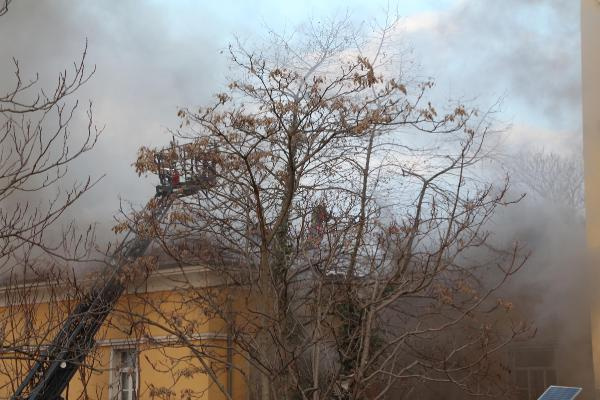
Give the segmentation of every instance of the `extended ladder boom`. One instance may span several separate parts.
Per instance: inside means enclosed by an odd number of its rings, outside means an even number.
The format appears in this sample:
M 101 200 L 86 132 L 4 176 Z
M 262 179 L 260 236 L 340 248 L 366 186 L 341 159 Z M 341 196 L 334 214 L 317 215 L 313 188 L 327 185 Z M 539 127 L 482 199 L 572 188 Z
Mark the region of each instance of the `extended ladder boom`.
M 108 276 L 98 281 L 92 288 L 89 295 L 79 303 L 69 316 L 52 342 L 35 363 L 10 400 L 58 400 L 73 376 L 95 344 L 95 336 L 125 289 L 122 273 L 123 266 L 133 261 L 145 253 L 151 242 L 150 238 L 136 236 L 125 244 L 113 257 Z M 196 152 L 194 146 L 187 145 L 177 146 L 173 143 L 170 148 L 155 153 L 156 172 L 161 183 L 156 188 L 155 203 L 150 207 L 154 220 L 161 222 L 176 198 L 188 196 L 215 185 L 215 162 L 210 159 L 209 154 Z
M 143 255 L 151 243 L 151 238 L 133 237 L 113 259 L 121 262 L 111 270 L 108 276 L 93 286 L 89 295 L 79 303 L 64 323 L 56 337 L 36 362 L 11 399 L 48 400 L 58 399 L 75 373 L 95 344 L 94 338 L 106 318 L 125 289 L 122 280 L 121 267 Z M 154 210 L 154 218 L 160 221 L 174 202 L 174 196 L 164 196 L 159 198 L 158 204 Z

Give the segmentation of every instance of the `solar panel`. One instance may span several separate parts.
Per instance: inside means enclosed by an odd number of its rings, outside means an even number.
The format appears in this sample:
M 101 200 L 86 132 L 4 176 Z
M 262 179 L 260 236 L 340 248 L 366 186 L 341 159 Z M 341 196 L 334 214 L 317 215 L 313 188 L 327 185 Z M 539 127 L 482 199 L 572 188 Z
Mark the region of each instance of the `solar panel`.
M 578 396 L 582 389 L 577 387 L 552 386 L 549 386 L 546 390 L 537 400 L 573 400 Z

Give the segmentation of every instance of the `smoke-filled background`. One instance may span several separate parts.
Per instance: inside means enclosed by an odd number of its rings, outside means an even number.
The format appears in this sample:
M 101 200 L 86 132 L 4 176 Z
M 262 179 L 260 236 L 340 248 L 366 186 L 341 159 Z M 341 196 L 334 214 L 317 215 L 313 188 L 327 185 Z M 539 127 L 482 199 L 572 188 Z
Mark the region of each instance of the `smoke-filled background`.
M 345 13 L 358 22 L 379 17 L 390 7 L 387 1 L 284 2 L 268 0 L 248 2 L 144 1 L 125 0 L 117 2 L 20 0 L 12 3 L 8 13 L 0 21 L 0 86 L 5 92 L 13 83 L 11 56 L 17 58 L 26 77 L 39 71 L 40 81 L 50 88 L 55 83 L 56 75 L 77 60 L 88 40 L 88 66 L 97 66 L 96 76 L 76 95 L 82 101 L 92 100 L 96 124 L 106 127 L 97 148 L 73 165 L 74 177 L 106 176 L 78 205 L 73 214 L 79 223 L 97 223 L 99 235 L 107 235 L 120 198 L 142 205 L 153 193 L 153 180 L 137 178 L 131 166 L 139 146 L 169 144 L 168 128 L 177 128 L 177 107 L 204 104 L 222 87 L 227 73 L 227 46 L 236 36 L 245 41 L 259 41 L 270 28 L 279 31 L 290 30 L 308 19 L 330 18 Z M 421 77 L 435 77 L 439 98 L 465 99 L 485 109 L 500 100 L 500 112 L 495 117 L 507 130 L 504 141 L 505 149 L 541 148 L 559 152 L 578 152 L 580 140 L 580 72 L 578 2 L 567 0 L 508 0 L 500 2 L 491 0 L 401 0 L 391 9 L 403 16 L 403 45 L 411 52 L 406 58 L 413 73 Z M 74 123 L 73 131 L 81 127 Z
M 402 15 L 402 50 L 411 75 L 436 80 L 435 96 L 437 100 L 460 99 L 484 109 L 494 108 L 498 127 L 505 130 L 496 153 L 502 162 L 501 170 L 513 173 L 514 193 L 529 192 L 522 203 L 500 213 L 489 227 L 495 233 L 493 240 L 501 246 L 519 239 L 532 253 L 529 263 L 509 287 L 507 294 L 522 297 L 515 303 L 537 326 L 555 329 L 557 314 L 575 313 L 581 322 L 588 317 L 583 298 L 564 298 L 581 284 L 585 251 L 582 204 L 577 202 L 566 204 L 549 192 L 571 190 L 581 185 L 581 138 L 579 0 L 401 0 L 392 4 L 388 0 L 278 1 L 272 0 L 203 2 L 188 0 L 124 0 L 118 1 L 14 0 L 0 22 L 0 93 L 8 92 L 14 83 L 12 56 L 19 61 L 24 78 L 38 76 L 43 87 L 52 88 L 59 73 L 79 59 L 87 41 L 87 67 L 97 67 L 93 78 L 76 95 L 81 102 L 80 112 L 70 128 L 74 133 L 85 127 L 85 105 L 89 99 L 93 104 L 95 123 L 105 129 L 97 146 L 71 166 L 70 180 L 105 177 L 69 212 L 79 225 L 96 224 L 101 241 L 112 239 L 111 229 L 121 198 L 140 207 L 154 194 L 154 179 L 137 177 L 131 165 L 140 146 L 166 146 L 171 138 L 167 130 L 178 128 L 177 107 L 194 107 L 212 101 L 214 94 L 222 89 L 228 75 L 227 45 L 237 39 L 249 43 L 259 43 L 269 30 L 290 31 L 308 19 L 319 20 L 347 14 L 358 23 L 380 17 L 388 10 Z M 571 160 L 565 165 L 576 170 L 575 175 L 558 173 L 560 169 L 528 167 L 528 155 L 541 151 Z M 559 342 L 584 343 L 587 326 L 570 325 L 574 332 L 557 333 Z M 549 184 L 536 190 L 530 184 L 544 178 Z M 558 325 L 567 326 L 569 321 L 558 321 Z

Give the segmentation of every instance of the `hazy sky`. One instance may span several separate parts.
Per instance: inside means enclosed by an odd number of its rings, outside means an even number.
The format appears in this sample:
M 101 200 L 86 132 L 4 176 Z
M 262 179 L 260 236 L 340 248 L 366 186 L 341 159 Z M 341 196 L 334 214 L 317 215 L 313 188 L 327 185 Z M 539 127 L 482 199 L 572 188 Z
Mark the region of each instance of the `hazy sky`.
M 77 218 L 82 222 L 98 220 L 102 230 L 112 225 L 111 216 L 118 207 L 119 197 L 142 204 L 153 194 L 153 180 L 138 178 L 131 167 L 138 147 L 143 144 L 158 145 L 168 143 L 167 129 L 177 127 L 176 111 L 179 106 L 195 106 L 208 101 L 223 85 L 227 71 L 227 59 L 221 52 L 235 35 L 246 40 L 258 40 L 268 26 L 276 30 L 291 29 L 309 18 L 329 18 L 348 11 L 355 20 L 375 18 L 388 6 L 389 1 L 339 0 L 282 1 L 278 0 L 204 2 L 187 0 L 110 1 L 18 0 L 0 20 L 0 89 L 5 89 L 12 79 L 11 56 L 19 59 L 26 73 L 40 72 L 40 78 L 51 86 L 57 74 L 78 57 L 87 37 L 89 49 L 88 63 L 97 67 L 96 75 L 77 96 L 82 100 L 92 99 L 97 123 L 106 126 L 103 137 L 95 150 L 75 165 L 79 176 L 106 176 L 95 190 L 84 198 L 77 209 Z M 411 49 L 417 75 L 436 78 L 439 96 L 470 100 L 484 108 L 502 98 L 501 113 L 496 116 L 502 123 L 511 126 L 506 139 L 509 148 L 526 146 L 561 151 L 577 151 L 580 140 L 580 99 L 579 1 L 568 0 L 400 0 L 395 4 L 403 19 L 406 47 Z

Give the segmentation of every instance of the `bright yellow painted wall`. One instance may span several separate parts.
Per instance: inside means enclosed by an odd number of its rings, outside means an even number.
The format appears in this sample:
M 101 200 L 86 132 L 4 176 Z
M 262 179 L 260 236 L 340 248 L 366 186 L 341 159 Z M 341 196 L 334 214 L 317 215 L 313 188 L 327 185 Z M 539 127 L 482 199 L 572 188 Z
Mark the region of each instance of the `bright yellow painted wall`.
M 172 335 L 158 327 L 150 327 L 147 332 L 160 343 L 152 343 L 146 339 L 136 340 L 141 335 L 132 328 L 130 319 L 124 316 L 131 311 L 161 323 L 161 317 L 147 305 L 157 305 L 167 316 L 175 311 L 198 322 L 191 342 L 216 347 L 216 360 L 206 360 L 207 364 L 226 360 L 227 334 L 224 324 L 215 319 L 205 315 L 194 304 L 181 301 L 186 292 L 161 291 L 130 293 L 120 299 L 115 310 L 109 317 L 109 321 L 97 336 L 99 345 L 92 357 L 95 371 L 91 374 L 84 390 L 81 378 L 77 375 L 70 383 L 66 394 L 68 399 L 84 398 L 85 394 L 91 399 L 110 399 L 109 383 L 112 375 L 111 366 L 111 355 L 114 349 L 136 345 L 139 351 L 139 399 L 186 399 L 186 389 L 192 389 L 197 396 L 200 391 L 204 392 L 200 397 L 191 398 L 205 400 L 223 400 L 227 398 L 205 373 L 197 373 L 203 367 L 197 357 L 194 357 L 190 349 L 175 343 Z M 31 310 L 36 317 L 34 323 L 36 331 L 40 332 L 46 329 L 50 317 L 56 327 L 66 315 L 65 304 L 55 303 L 36 302 Z M 13 393 L 14 389 L 11 379 L 19 368 L 23 376 L 28 368 L 22 363 L 5 356 L 0 356 L 0 399 L 7 398 Z M 0 315 L 4 315 L 4 320 L 11 320 L 15 322 L 7 331 L 11 337 L 24 337 L 23 332 L 25 325 L 22 313 L 18 308 L 0 307 Z M 238 400 L 247 399 L 245 380 L 239 372 L 234 372 L 232 382 L 234 399 Z M 218 382 L 225 389 L 228 375 L 224 368 L 218 375 Z M 247 365 L 239 355 L 234 358 L 234 365 Z
M 582 50 L 583 61 L 582 68 L 583 122 L 585 171 L 586 225 L 590 269 L 594 282 L 599 282 L 600 278 L 600 2 L 596 0 L 581 0 Z M 592 340 L 596 388 L 600 389 L 600 296 L 596 293 L 592 310 Z M 597 292 L 598 285 L 593 285 L 592 292 Z
M 187 347 L 167 346 L 156 348 L 140 345 L 139 350 L 139 399 L 186 399 L 185 393 L 190 389 L 196 391 L 194 395 L 207 400 L 222 400 L 227 399 L 220 390 L 207 375 L 197 374 L 190 377 L 184 371 L 193 367 L 202 368 L 196 358 L 190 357 L 190 351 Z M 85 386 L 77 375 L 71 382 L 68 389 L 68 399 L 75 399 L 80 398 L 84 391 L 92 399 L 109 399 L 110 369 L 110 355 L 114 346 L 104 345 L 98 348 L 94 365 L 99 371 L 93 374 Z M 245 388 L 242 378 L 238 374 L 234 374 L 234 399 L 246 399 Z M 220 374 L 219 379 L 221 384 L 226 385 L 226 374 Z M 226 344 L 214 342 L 222 347 Z

